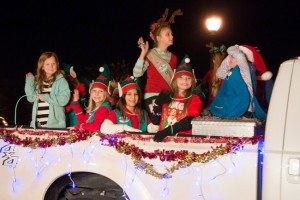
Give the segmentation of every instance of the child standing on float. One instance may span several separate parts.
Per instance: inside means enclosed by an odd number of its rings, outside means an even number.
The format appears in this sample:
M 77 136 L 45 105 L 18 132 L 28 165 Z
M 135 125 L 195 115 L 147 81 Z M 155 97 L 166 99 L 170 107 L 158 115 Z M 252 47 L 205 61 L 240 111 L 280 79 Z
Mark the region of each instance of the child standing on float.
M 146 132 L 148 129 L 148 132 L 153 132 L 152 125 L 145 110 L 142 109 L 141 100 L 141 91 L 138 85 L 135 80 L 131 77 L 127 77 L 123 82 L 118 84 L 119 92 L 119 96 L 120 98 L 117 103 L 116 109 L 111 112 L 107 118 L 103 123 L 101 127 L 101 133 L 110 134 L 122 132 L 126 131 L 129 132 Z
M 172 79 L 172 93 L 161 93 L 157 98 L 156 103 L 162 107 L 162 113 L 159 127 L 159 131 L 154 135 L 154 141 L 160 142 L 167 136 L 173 136 L 178 133 L 183 134 L 192 134 L 192 128 L 191 121 L 194 117 L 199 116 L 202 110 L 202 102 L 199 96 L 194 94 L 193 93 L 196 83 L 196 79 L 194 75 L 194 72 L 189 63 L 190 61 L 187 55 L 186 55 L 182 62 L 177 68 Z
M 109 98 L 110 71 L 106 64 L 99 68 L 102 73 L 95 81 L 91 83 L 90 90 L 89 88 L 90 96 L 88 106 L 86 109 L 86 113 L 84 113 L 79 102 L 80 97 L 79 90 L 75 89 L 73 97 L 72 108 L 76 114 L 77 119 L 79 123 L 72 129 L 81 130 L 85 130 L 90 132 L 94 132 L 99 131 L 102 124 L 105 119 L 109 114 L 111 110 L 111 106 L 108 100 Z
M 145 88 L 145 92 L 144 96 L 146 109 L 150 117 L 152 122 L 154 122 L 153 114 L 153 108 L 155 100 L 158 94 L 163 90 L 167 91 L 171 91 L 171 79 L 173 75 L 173 70 L 176 69 L 177 63 L 177 57 L 172 53 L 167 50 L 169 46 L 173 45 L 173 41 L 174 37 L 170 26 L 174 21 L 174 17 L 177 15 L 182 15 L 181 10 L 178 10 L 173 13 L 168 22 L 166 20 L 168 13 L 169 9 L 166 9 L 164 15 L 155 23 L 151 25 L 150 29 L 150 36 L 154 43 L 154 48 L 149 51 L 149 45 L 148 41 L 144 42 L 142 38 L 139 39 L 139 46 L 141 49 L 141 53 L 134 67 L 133 72 L 134 77 L 141 77 L 147 70 L 147 79 Z
M 25 88 L 25 92 L 27 96 L 27 100 L 33 104 L 32 115 L 32 120 L 30 126 L 34 128 L 40 127 L 53 128 L 66 128 L 65 108 L 64 106 L 69 102 L 70 96 L 70 90 L 67 82 L 63 75 L 61 70 L 59 70 L 59 61 L 57 55 L 53 52 L 43 52 L 39 58 L 37 65 L 37 73 L 35 77 L 31 72 L 26 74 Z
M 209 109 L 210 104 L 211 104 L 218 92 L 223 82 L 223 79 L 218 78 L 216 74 L 219 67 L 226 56 L 226 48 L 223 44 L 219 47 L 214 46 L 211 42 L 209 45 L 205 45 L 210 48 L 209 52 L 211 53 L 211 68 L 206 74 L 203 79 L 203 83 L 204 82 L 208 85 L 209 91 L 209 95 L 207 101 L 206 108 Z

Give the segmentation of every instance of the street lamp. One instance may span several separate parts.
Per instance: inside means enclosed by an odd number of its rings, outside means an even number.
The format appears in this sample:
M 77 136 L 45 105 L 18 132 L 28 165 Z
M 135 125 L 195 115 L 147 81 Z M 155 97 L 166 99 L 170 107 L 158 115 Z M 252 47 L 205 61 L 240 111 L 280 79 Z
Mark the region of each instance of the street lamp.
M 211 35 L 215 35 L 215 34 L 219 29 L 221 25 L 221 19 L 218 17 L 211 17 L 207 19 L 206 20 L 206 26 Z
M 211 52 L 214 46 L 214 39 L 216 32 L 220 29 L 221 25 L 221 18 L 217 17 L 210 17 L 206 19 L 206 26 L 210 34 L 210 43 L 205 46 L 209 48 L 210 48 L 210 53 L 211 51 L 210 57 L 211 55 L 210 62 L 211 68 L 213 68 L 213 56 L 212 52 Z

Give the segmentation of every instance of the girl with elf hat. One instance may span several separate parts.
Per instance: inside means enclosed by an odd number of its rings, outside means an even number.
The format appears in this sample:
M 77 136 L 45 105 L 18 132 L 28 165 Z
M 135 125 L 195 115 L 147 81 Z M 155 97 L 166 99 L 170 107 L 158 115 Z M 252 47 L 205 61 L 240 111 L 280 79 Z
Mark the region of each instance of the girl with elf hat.
M 173 75 L 173 71 L 177 65 L 177 57 L 172 53 L 168 51 L 168 47 L 172 45 L 174 39 L 173 34 L 170 25 L 175 22 L 175 16 L 183 14 L 180 9 L 173 12 L 172 16 L 167 20 L 169 9 L 165 9 L 165 12 L 161 18 L 150 26 L 150 36 L 154 43 L 153 48 L 149 50 L 149 45 L 148 41 L 144 42 L 141 36 L 138 42 L 141 52 L 139 57 L 133 69 L 133 75 L 138 78 L 143 76 L 147 70 L 147 77 L 144 96 L 146 109 L 153 123 L 153 106 L 156 98 L 159 93 L 163 90 L 167 91 L 171 91 L 171 79 Z
M 105 119 L 108 115 L 111 110 L 110 104 L 108 100 L 109 96 L 110 72 L 108 66 L 108 65 L 104 64 L 99 70 L 101 74 L 96 80 L 91 83 L 89 90 L 90 96 L 88 106 L 85 113 L 78 102 L 80 97 L 79 90 L 75 89 L 74 92 L 72 105 L 72 109 L 75 111 L 77 119 L 79 123 L 74 127 L 70 128 L 72 129 L 81 130 L 85 130 L 90 132 L 94 132 L 99 131 L 102 124 Z
M 156 131 L 151 123 L 146 111 L 142 109 L 141 100 L 141 91 L 136 81 L 131 77 L 127 77 L 122 83 L 118 83 L 119 99 L 116 106 L 116 109 L 109 113 L 109 115 L 102 124 L 101 129 L 101 133 L 110 134 L 124 132 L 124 131 L 129 132 L 148 132 L 154 132 Z
M 84 104 L 85 96 L 87 92 L 87 91 L 84 84 L 78 81 L 80 80 L 77 79 L 77 75 L 74 69 L 74 67 L 69 65 L 65 63 L 63 63 L 62 66 L 63 72 L 64 70 L 66 80 L 67 80 L 71 91 L 75 91 L 73 90 L 75 89 L 79 91 L 80 100 L 78 101 L 83 104 Z M 73 100 L 73 96 L 72 96 L 69 103 L 66 106 L 66 121 L 67 127 L 71 127 L 77 125 L 78 123 L 78 121 L 75 113 L 73 109 L 71 104 Z
M 214 100 L 210 106 L 210 110 L 212 114 L 218 117 L 224 118 L 253 117 L 260 119 L 265 119 L 267 114 L 263 111 L 258 102 L 253 89 L 253 82 L 252 84 L 250 69 L 245 55 L 241 50 L 240 52 L 239 46 L 235 45 L 228 48 L 227 51 L 228 55 L 223 61 L 217 72 L 217 77 L 224 79 L 224 81 L 217 95 Z
M 191 121 L 194 117 L 199 116 L 202 110 L 202 102 L 199 96 L 194 94 L 193 93 L 196 83 L 196 79 L 194 74 L 194 70 L 190 67 L 190 60 L 187 55 L 186 55 L 180 64 L 174 72 L 171 84 L 172 92 L 168 93 L 162 92 L 157 98 L 156 103 L 162 112 L 161 119 L 159 125 L 159 130 L 154 137 L 154 141 L 160 142 L 167 136 L 173 136 L 178 133 L 183 134 L 192 134 L 192 128 Z M 157 112 L 160 112 L 159 108 Z

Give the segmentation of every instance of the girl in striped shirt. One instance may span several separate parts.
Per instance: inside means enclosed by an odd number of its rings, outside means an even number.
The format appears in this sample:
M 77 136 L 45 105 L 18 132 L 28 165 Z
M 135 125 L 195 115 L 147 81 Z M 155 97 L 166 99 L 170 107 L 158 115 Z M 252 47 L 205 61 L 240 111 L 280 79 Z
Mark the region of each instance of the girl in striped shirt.
M 35 76 L 30 72 L 26 74 L 25 89 L 26 96 L 29 102 L 33 103 L 32 116 L 32 120 L 30 126 L 34 128 L 40 127 L 51 128 L 66 128 L 65 105 L 69 102 L 70 96 L 70 90 L 67 82 L 59 68 L 59 61 L 57 55 L 53 52 L 43 52 L 39 58 L 37 65 L 37 71 Z

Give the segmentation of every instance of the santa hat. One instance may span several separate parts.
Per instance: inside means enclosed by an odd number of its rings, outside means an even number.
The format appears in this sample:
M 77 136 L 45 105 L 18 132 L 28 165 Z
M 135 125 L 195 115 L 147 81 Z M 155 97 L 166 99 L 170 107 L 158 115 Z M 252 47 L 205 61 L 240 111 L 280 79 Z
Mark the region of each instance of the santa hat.
M 77 76 L 76 77 L 76 72 L 74 71 L 74 67 L 69 65 L 65 63 L 63 63 L 62 66 L 62 68 L 67 78 L 69 78 L 71 80 L 75 79 Z
M 99 68 L 99 70 L 101 73 L 101 75 L 94 81 L 92 81 L 91 85 L 90 83 L 90 87 L 89 92 L 90 92 L 92 88 L 97 87 L 98 87 L 104 90 L 105 91 L 106 91 L 110 94 L 109 88 L 110 82 L 110 72 L 109 68 L 107 64 L 105 64 Z
M 253 63 L 253 64 L 256 68 L 256 69 L 260 74 L 261 80 L 270 80 L 272 77 L 272 72 L 268 71 L 263 59 L 261 55 L 257 49 L 255 47 L 247 45 L 243 45 L 239 46 L 239 48 L 246 56 L 249 61 Z
M 188 55 L 186 54 L 179 65 L 174 71 L 174 73 L 172 79 L 173 80 L 182 75 L 185 75 L 195 79 L 195 82 L 197 82 L 196 78 L 194 74 L 194 70 L 192 68 L 190 64 L 190 59 Z
M 140 90 L 140 88 L 133 76 L 130 76 L 126 78 L 122 83 L 118 83 L 118 85 L 119 97 L 120 97 L 128 91 L 132 89 L 135 89 Z

